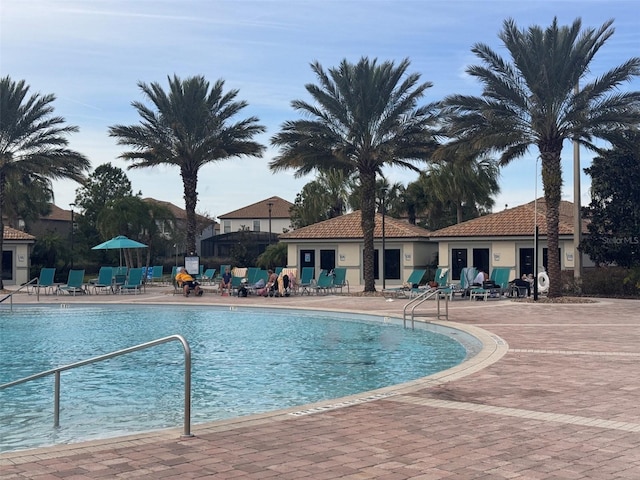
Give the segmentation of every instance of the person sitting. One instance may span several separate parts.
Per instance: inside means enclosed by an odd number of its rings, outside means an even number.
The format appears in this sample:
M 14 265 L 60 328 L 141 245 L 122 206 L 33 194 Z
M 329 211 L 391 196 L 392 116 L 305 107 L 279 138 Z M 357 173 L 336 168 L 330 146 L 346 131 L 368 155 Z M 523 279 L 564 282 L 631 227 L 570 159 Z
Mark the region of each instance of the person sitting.
M 483 283 L 488 279 L 488 275 L 480 269 L 479 269 L 477 274 L 472 283 L 472 286 L 483 286 Z
M 187 297 L 189 296 L 191 291 L 193 290 L 197 296 L 202 296 L 203 292 L 199 287 L 199 283 L 195 281 L 193 277 L 187 272 L 186 268 L 182 267 L 176 275 L 175 279 L 178 284 L 183 290 L 184 296 Z
M 227 295 L 231 295 L 232 285 L 232 275 L 229 267 L 226 267 L 221 281 L 220 288 L 221 295 L 225 295 L 225 289 Z
M 527 293 L 527 297 L 531 296 L 531 291 L 532 283 L 528 279 L 527 275 L 523 275 L 521 279 L 515 279 L 512 283 L 511 281 L 512 286 L 516 288 L 517 295 L 520 296 L 520 292 L 525 289 Z
M 269 295 L 273 296 L 275 291 L 277 287 L 278 276 L 274 272 L 272 269 L 268 269 L 268 278 L 267 282 L 264 287 L 257 291 L 257 295 L 265 296 L 265 297 Z

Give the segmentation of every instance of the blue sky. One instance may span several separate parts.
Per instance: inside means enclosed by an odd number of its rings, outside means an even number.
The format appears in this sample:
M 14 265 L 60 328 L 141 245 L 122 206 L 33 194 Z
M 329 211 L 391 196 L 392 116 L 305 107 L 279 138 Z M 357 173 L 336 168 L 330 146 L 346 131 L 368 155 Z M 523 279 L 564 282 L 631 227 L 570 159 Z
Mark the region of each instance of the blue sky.
M 310 100 L 303 85 L 316 81 L 308 64 L 316 60 L 329 69 L 345 58 L 355 63 L 361 56 L 396 61 L 409 57 L 411 72 L 417 72 L 434 86 L 427 91 L 425 103 L 439 100 L 450 93 L 480 94 L 480 85 L 464 73 L 467 66 L 478 62 L 471 50 L 473 43 L 484 42 L 506 57 L 506 53 L 497 36 L 505 18 L 512 17 L 522 29 L 534 24 L 548 26 L 555 15 L 563 25 L 581 16 L 584 26 L 596 27 L 613 17 L 616 32 L 594 60 L 591 73 L 594 77 L 640 53 L 640 9 L 636 0 L 527 1 L 435 0 L 85 0 L 0 0 L 0 75 L 26 81 L 35 92 L 56 94 L 55 111 L 81 130 L 70 137 L 70 147 L 88 156 L 94 168 L 109 161 L 125 170 L 127 163 L 116 158 L 123 151 L 108 134 L 108 126 L 140 122 L 130 102 L 143 100 L 137 82 L 167 84 L 167 76 L 203 75 L 211 82 L 223 78 L 227 89 L 239 89 L 239 98 L 249 102 L 242 116 L 256 115 L 268 131 L 258 139 L 266 145 L 284 121 L 299 118 L 289 104 L 294 99 Z M 267 164 L 276 153 L 270 146 L 262 159 L 226 160 L 206 166 L 200 171 L 198 212 L 216 217 L 275 194 L 292 202 L 298 192 L 311 178 L 295 179 L 292 172 L 272 174 Z M 540 182 L 536 188 L 536 151 L 502 169 L 495 211 L 525 203 L 542 193 Z M 135 192 L 183 206 L 183 189 L 177 167 L 126 171 Z M 563 153 L 564 199 L 573 200 L 572 147 L 567 143 Z M 68 210 L 78 185 L 72 182 L 55 183 L 55 204 Z M 416 179 L 415 172 L 388 168 L 384 173 L 390 181 L 406 184 Z M 582 175 L 582 204 L 588 203 L 589 178 Z M 592 153 L 581 151 L 582 167 L 589 165 Z M 639 78 L 622 89 L 640 90 Z

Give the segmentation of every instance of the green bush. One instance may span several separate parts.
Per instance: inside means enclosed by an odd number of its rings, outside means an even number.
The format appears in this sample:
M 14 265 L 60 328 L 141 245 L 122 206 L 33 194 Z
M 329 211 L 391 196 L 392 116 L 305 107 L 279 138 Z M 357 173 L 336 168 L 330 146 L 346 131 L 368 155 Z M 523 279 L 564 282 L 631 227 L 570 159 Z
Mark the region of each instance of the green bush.
M 585 269 L 581 279 L 580 285 L 577 285 L 573 278 L 573 271 L 563 271 L 563 290 L 565 294 L 572 295 L 581 294 L 587 296 L 627 298 L 640 298 L 640 268 L 631 269 L 606 266 L 608 267 L 598 267 Z

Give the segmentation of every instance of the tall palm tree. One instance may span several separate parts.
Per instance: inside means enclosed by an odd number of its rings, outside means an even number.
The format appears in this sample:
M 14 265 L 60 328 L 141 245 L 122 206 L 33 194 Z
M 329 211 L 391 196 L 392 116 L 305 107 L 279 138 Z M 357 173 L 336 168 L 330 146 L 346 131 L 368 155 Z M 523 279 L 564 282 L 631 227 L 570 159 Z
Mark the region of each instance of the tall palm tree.
M 29 87 L 24 80 L 14 82 L 8 75 L 0 79 L 0 254 L 3 250 L 4 236 L 4 213 L 8 199 L 5 191 L 9 183 L 23 185 L 26 178 L 30 184 L 50 188 L 52 179 L 69 179 L 81 182 L 85 179 L 84 174 L 90 167 L 90 161 L 81 154 L 67 148 L 68 143 L 67 136 L 79 130 L 76 126 L 65 125 L 65 120 L 61 117 L 53 115 L 53 103 L 56 97 L 52 94 L 42 95 L 38 93 L 29 96 Z M 0 275 L 0 289 L 5 286 Z
M 315 103 L 298 100 L 292 102 L 293 108 L 309 118 L 284 122 L 280 132 L 271 138 L 272 144 L 281 148 L 281 153 L 270 162 L 270 168 L 275 172 L 290 168 L 296 169 L 296 176 L 302 176 L 318 169 L 337 168 L 348 174 L 357 174 L 361 188 L 361 209 L 362 213 L 364 288 L 367 292 L 375 291 L 374 276 L 374 246 L 373 241 L 375 205 L 375 178 L 386 164 L 418 170 L 410 161 L 425 160 L 434 147 L 434 141 L 429 128 L 433 121 L 433 105 L 418 106 L 418 102 L 431 83 L 419 83 L 420 75 L 406 73 L 410 63 L 406 58 L 397 66 L 392 62 L 380 63 L 363 56 L 356 65 L 343 60 L 338 67 L 325 71 L 317 61 L 311 67 L 320 85 L 308 84 L 306 88 Z
M 495 203 L 492 195 L 499 193 L 500 189 L 498 182 L 499 167 L 496 161 L 489 158 L 483 158 L 473 155 L 469 157 L 458 158 L 448 161 L 432 165 L 428 176 L 431 189 L 436 198 L 443 203 L 449 202 L 454 206 L 456 213 L 456 222 L 460 224 L 463 220 L 463 210 L 466 205 L 473 211 L 480 207 L 486 210 L 491 209 Z
M 564 140 L 574 140 L 591 149 L 597 150 L 593 142 L 594 136 L 610 140 L 615 132 L 637 123 L 640 92 L 619 92 L 618 86 L 640 74 L 640 58 L 635 57 L 594 79 L 586 82 L 592 59 L 614 32 L 610 20 L 597 29 L 589 28 L 581 31 L 581 20 L 577 19 L 569 26 L 559 26 L 556 18 L 547 29 L 532 25 L 526 30 L 519 30 L 513 20 L 507 19 L 499 35 L 511 57 L 511 61 L 506 61 L 485 44 L 475 44 L 472 50 L 484 64 L 468 67 L 467 72 L 484 84 L 482 97 L 455 95 L 447 97 L 444 102 L 445 110 L 450 116 L 449 133 L 457 139 L 452 143 L 453 148 L 469 145 L 478 150 L 493 150 L 501 152 L 500 163 L 504 165 L 526 153 L 529 147 L 534 146 L 538 149 L 542 164 L 542 175 L 547 214 L 548 268 L 550 282 L 549 297 L 561 296 L 559 244 L 558 235 L 562 179 L 561 166 L 561 154 Z M 585 82 L 578 92 L 577 87 L 581 81 Z
M 169 91 L 165 92 L 158 83 L 147 84 L 140 82 L 138 86 L 155 110 L 138 101 L 131 103 L 142 119 L 139 125 L 128 126 L 116 125 L 109 128 L 109 135 L 118 139 L 118 144 L 133 147 L 130 151 L 124 153 L 119 157 L 133 162 L 128 169 L 171 165 L 179 167 L 182 180 L 187 221 L 186 228 L 186 247 L 188 252 L 196 252 L 196 215 L 198 175 L 200 168 L 209 163 L 226 159 L 261 155 L 266 147 L 252 140 L 254 136 L 265 131 L 265 126 L 259 125 L 256 116 L 236 121 L 232 120 L 248 104 L 244 101 L 237 101 L 238 90 L 224 91 L 224 80 L 218 80 L 212 86 L 201 76 L 190 77 L 183 81 L 175 75 L 168 78 Z

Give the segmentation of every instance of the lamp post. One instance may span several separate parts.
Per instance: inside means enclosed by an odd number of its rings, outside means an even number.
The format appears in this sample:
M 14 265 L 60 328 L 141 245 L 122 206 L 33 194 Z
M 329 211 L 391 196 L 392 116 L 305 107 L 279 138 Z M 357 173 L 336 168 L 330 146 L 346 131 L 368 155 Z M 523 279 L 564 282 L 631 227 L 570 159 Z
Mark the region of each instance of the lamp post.
M 574 199 L 574 235 L 573 239 L 574 247 L 574 279 L 580 281 L 582 274 L 582 261 L 581 254 L 579 247 L 582 237 L 581 212 L 580 164 L 580 157 L 579 144 L 577 140 L 573 140 L 573 161 Z M 573 91 L 577 95 L 579 92 L 579 86 L 577 83 Z
M 272 223 L 272 212 L 273 202 L 268 202 L 268 212 L 269 230 L 269 234 L 268 245 L 271 245 L 271 241 Z
M 71 242 L 70 241 L 71 259 L 70 264 L 72 270 L 74 267 L 74 208 L 76 204 L 74 203 L 70 203 L 69 205 L 71 208 L 71 234 L 70 238 Z
M 537 195 L 538 173 L 538 158 L 536 159 L 535 178 L 535 188 L 534 211 L 534 268 L 533 275 L 534 279 L 533 288 L 533 300 L 536 301 L 538 300 L 538 239 L 539 231 L 537 221 Z
M 382 285 L 383 291 L 386 287 L 385 268 L 385 222 L 386 204 L 385 206 L 386 200 L 386 190 L 384 187 L 382 190 L 382 206 L 381 204 L 382 210 L 382 258 L 381 265 Z

